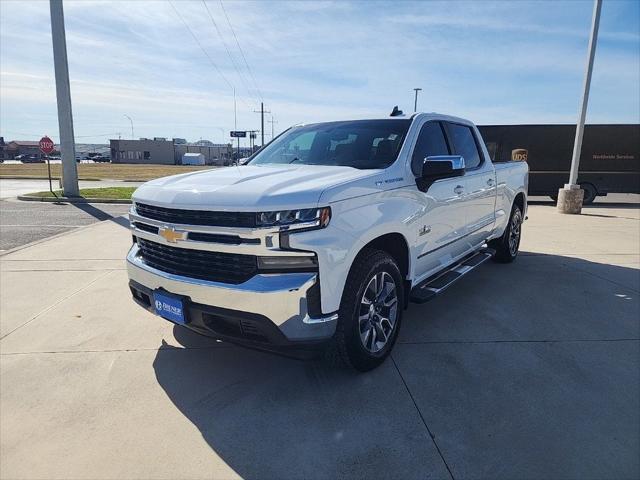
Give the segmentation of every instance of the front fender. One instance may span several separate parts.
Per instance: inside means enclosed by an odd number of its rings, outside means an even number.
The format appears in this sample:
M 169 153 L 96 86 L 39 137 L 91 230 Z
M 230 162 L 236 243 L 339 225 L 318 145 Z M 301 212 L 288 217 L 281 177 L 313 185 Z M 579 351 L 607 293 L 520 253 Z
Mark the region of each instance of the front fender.
M 401 188 L 350 199 L 331 204 L 332 218 L 328 227 L 324 229 L 290 234 L 289 243 L 291 248 L 313 251 L 318 255 L 322 313 L 330 313 L 338 310 L 347 278 L 352 265 L 359 252 L 369 243 L 379 237 L 391 233 L 398 233 L 402 235 L 411 249 L 415 243 L 413 238 L 415 230 L 416 212 L 421 209 L 410 189 Z M 411 258 L 409 254 L 409 271 L 412 271 Z

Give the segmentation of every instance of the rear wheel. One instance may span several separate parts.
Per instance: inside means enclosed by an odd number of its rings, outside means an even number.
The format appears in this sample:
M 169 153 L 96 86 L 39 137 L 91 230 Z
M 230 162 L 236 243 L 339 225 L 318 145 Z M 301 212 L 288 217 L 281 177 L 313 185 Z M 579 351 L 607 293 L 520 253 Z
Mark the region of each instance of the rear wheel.
M 334 360 L 360 371 L 368 371 L 380 365 L 390 353 L 396 340 L 400 326 L 402 314 L 402 300 L 404 296 L 403 280 L 398 267 L 393 258 L 383 251 L 366 249 L 357 257 L 347 279 L 338 315 L 339 319 L 333 345 L 330 351 Z
M 581 183 L 580 186 L 582 190 L 583 188 L 584 194 L 583 201 L 583 205 L 589 205 L 593 203 L 597 196 L 597 189 L 593 184 L 589 183 Z
M 513 205 L 509 222 L 502 236 L 489 242 L 489 247 L 495 249 L 496 253 L 493 259 L 500 263 L 509 263 L 514 261 L 518 254 L 521 237 L 521 228 L 523 220 L 522 212 L 519 206 Z

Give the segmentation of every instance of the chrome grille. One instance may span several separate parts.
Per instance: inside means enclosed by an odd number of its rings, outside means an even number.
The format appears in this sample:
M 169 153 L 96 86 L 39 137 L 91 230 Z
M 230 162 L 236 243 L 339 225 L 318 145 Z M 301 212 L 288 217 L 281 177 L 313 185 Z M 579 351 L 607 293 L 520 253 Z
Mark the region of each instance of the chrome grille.
M 257 273 L 257 260 L 256 256 L 171 247 L 139 238 L 137 240 L 142 260 L 149 266 L 171 274 L 211 281 L 234 284 L 244 283 Z
M 139 216 L 174 224 L 215 226 L 228 227 L 244 227 L 249 228 L 256 227 L 256 214 L 253 212 L 236 212 L 193 210 L 168 208 L 149 205 L 142 203 L 135 203 L 135 209 Z

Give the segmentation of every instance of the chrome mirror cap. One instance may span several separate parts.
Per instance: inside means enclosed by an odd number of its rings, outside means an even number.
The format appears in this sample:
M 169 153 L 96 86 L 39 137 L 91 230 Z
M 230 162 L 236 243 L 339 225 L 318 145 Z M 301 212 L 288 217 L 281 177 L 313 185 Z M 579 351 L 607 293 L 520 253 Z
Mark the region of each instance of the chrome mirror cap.
M 425 158 L 423 163 L 432 162 L 447 162 L 451 164 L 452 170 L 461 170 L 465 169 L 465 162 L 463 157 L 458 155 L 440 155 L 438 156 L 429 156 Z

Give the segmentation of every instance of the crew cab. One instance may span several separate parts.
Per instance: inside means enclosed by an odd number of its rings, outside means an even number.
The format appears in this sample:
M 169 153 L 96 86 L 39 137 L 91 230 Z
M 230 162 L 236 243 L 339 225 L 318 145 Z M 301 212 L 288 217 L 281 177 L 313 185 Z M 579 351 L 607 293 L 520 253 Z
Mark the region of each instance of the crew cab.
M 145 308 L 177 324 L 216 339 L 296 356 L 320 352 L 360 371 L 374 369 L 389 355 L 400 330 L 403 312 L 410 302 L 424 303 L 490 258 L 507 264 L 516 258 L 527 207 L 528 168 L 525 161 L 493 165 L 477 128 L 469 120 L 431 113 L 418 113 L 407 117 L 395 111 L 391 118 L 297 125 L 285 131 L 251 158 L 248 164 L 171 176 L 147 182 L 135 191 L 130 216 L 133 244 L 126 259 L 132 297 Z

